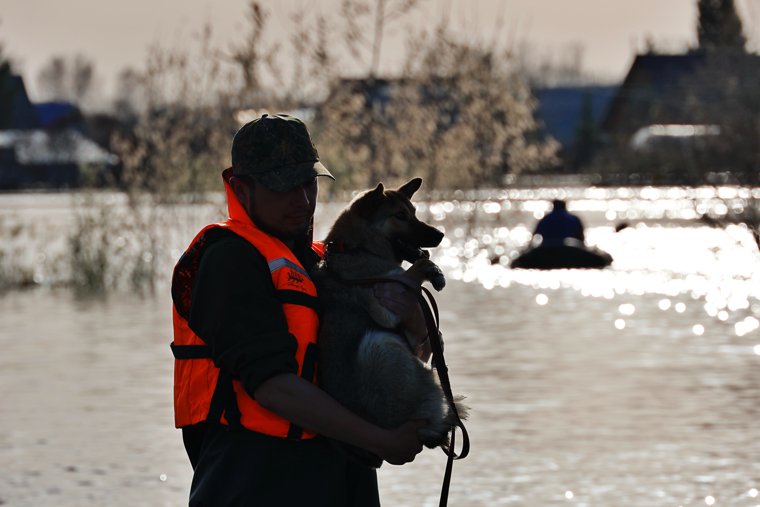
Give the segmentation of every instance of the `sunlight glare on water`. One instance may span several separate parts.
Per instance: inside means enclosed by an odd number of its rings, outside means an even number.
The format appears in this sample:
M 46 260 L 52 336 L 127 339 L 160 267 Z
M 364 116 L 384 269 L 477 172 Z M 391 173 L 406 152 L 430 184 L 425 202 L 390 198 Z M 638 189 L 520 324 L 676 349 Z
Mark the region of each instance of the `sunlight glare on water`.
M 558 280 L 562 287 L 571 287 L 591 297 L 608 297 L 612 295 L 652 293 L 670 297 L 688 295 L 702 299 L 710 305 L 705 310 L 714 316 L 748 310 L 750 300 L 756 301 L 760 292 L 760 264 L 755 244 L 747 227 L 740 224 L 721 229 L 690 222 L 688 227 L 678 227 L 678 221 L 693 221 L 695 206 L 714 215 L 724 215 L 728 209 L 741 209 L 740 204 L 723 202 L 717 199 L 738 199 L 743 202 L 750 197 L 750 190 L 723 187 L 716 189 L 663 189 L 648 187 L 635 194 L 630 189 L 577 191 L 577 200 L 570 191 L 568 208 L 583 217 L 587 227 L 587 243 L 610 253 L 615 260 L 611 268 L 595 272 L 569 270 L 546 273 L 509 269 L 508 264 L 530 240 L 533 223 L 548 210 L 548 201 L 556 192 L 544 190 L 545 199 L 519 199 L 527 195 L 538 197 L 541 191 L 511 192 L 512 205 L 521 211 L 502 218 L 502 206 L 492 200 L 482 204 L 484 214 L 473 216 L 478 204 L 447 202 L 431 206 L 430 211 L 449 233 L 435 255 L 436 262 L 445 267 L 453 278 L 482 284 L 485 288 L 506 287 L 514 283 L 546 288 L 549 280 Z M 623 213 L 628 226 L 616 233 L 611 211 L 617 219 Z M 687 309 L 683 302 L 666 302 L 663 298 L 663 311 L 675 304 L 675 310 L 681 313 Z
M 438 208 L 437 225 L 454 231 L 433 254 L 434 261 L 444 267 L 448 277 L 501 294 L 500 289 L 515 291 L 522 287 L 533 290 L 534 308 L 556 312 L 557 319 L 569 319 L 563 303 L 574 294 L 588 302 L 576 304 L 585 308 L 592 306 L 605 308 L 603 301 L 620 301 L 598 315 L 585 314 L 589 333 L 602 337 L 618 336 L 623 346 L 635 335 L 643 339 L 687 340 L 688 335 L 707 356 L 692 375 L 702 376 L 703 385 L 745 384 L 724 375 L 710 377 L 711 363 L 723 360 L 714 356 L 717 350 L 735 357 L 760 356 L 760 344 L 756 343 L 760 321 L 760 254 L 748 226 L 739 223 L 715 228 L 697 220 L 701 214 L 720 219 L 745 209 L 760 191 L 727 187 L 690 189 L 649 187 L 609 189 L 546 189 L 510 190 L 499 209 L 493 199 L 482 205 L 482 213 L 476 213 L 477 207 L 456 202 Z M 614 259 L 612 266 L 601 270 L 561 270 L 545 271 L 510 269 L 509 264 L 530 242 L 534 223 L 549 210 L 551 198 L 567 198 L 569 210 L 581 216 L 586 226 L 586 243 L 610 253 Z M 618 497 L 617 505 L 747 505 L 738 498 L 755 498 L 737 487 L 728 492 L 684 484 L 675 495 L 672 486 L 651 493 L 660 500 L 654 503 L 634 496 Z M 679 457 L 667 454 L 668 443 L 663 449 L 647 456 L 647 467 L 657 467 Z M 641 361 L 640 368 L 655 368 L 656 364 L 683 361 L 676 356 L 653 356 Z M 746 456 L 755 464 L 760 462 L 756 436 Z M 714 410 L 717 418 L 735 409 L 713 407 L 710 401 L 703 409 Z M 572 489 L 565 490 L 565 500 L 586 504 Z M 628 394 L 632 405 L 644 403 L 638 394 Z M 603 497 L 606 491 L 603 486 L 586 484 Z M 559 381 L 556 392 L 544 393 L 549 400 L 563 390 Z M 558 323 L 560 335 L 566 333 L 569 325 Z M 669 382 L 688 385 L 685 379 L 674 377 Z M 661 426 L 654 416 L 640 416 L 656 425 Z M 719 480 L 711 475 L 704 483 L 705 487 Z M 604 321 L 613 334 L 599 330 Z M 677 474 L 670 477 L 671 486 L 680 481 Z M 758 389 L 757 375 L 748 383 Z M 704 459 L 682 456 L 698 464 Z M 631 348 L 628 361 L 637 355 Z M 582 414 L 571 420 L 586 420 Z M 603 342 L 594 342 L 593 347 L 600 347 Z M 515 504 L 531 504 L 523 499 Z M 750 399 L 758 399 L 753 390 Z M 746 338 L 755 337 L 748 345 Z
M 760 254 L 746 225 L 713 227 L 693 219 L 702 212 L 720 218 L 750 205 L 760 191 L 727 187 L 645 188 L 543 188 L 461 192 L 445 200 L 418 203 L 418 216 L 446 232 L 446 238 L 431 254 L 447 276 L 447 286 L 437 297 L 446 349 L 446 360 L 455 394 L 462 394 L 471 410 L 467 425 L 472 445 L 471 456 L 454 464 L 449 504 L 471 507 L 513 506 L 692 507 L 703 505 L 750 507 L 757 505 L 760 458 Z M 192 473 L 171 415 L 171 310 L 166 279 L 152 298 L 129 291 L 82 302 L 64 291 L 24 290 L 1 297 L 0 380 L 9 410 L 0 412 L 0 504 L 69 507 L 81 505 L 186 505 Z M 0 220 L 11 236 L 11 259 L 20 259 L 39 285 L 53 285 L 75 216 L 63 195 L 9 195 L 0 202 Z M 564 198 L 586 224 L 586 243 L 611 253 L 615 261 L 606 269 L 541 271 L 510 269 L 510 262 L 530 243 L 532 229 L 553 198 Z M 379 473 L 382 505 L 401 507 L 437 506 L 446 457 L 438 450 L 426 450 L 404 467 L 382 466 Z M 202 206 L 180 206 L 170 215 L 184 218 L 164 230 L 154 256 L 137 256 L 169 277 L 175 262 L 199 227 L 220 218 L 219 201 Z M 332 220 L 346 203 L 321 203 L 314 237 L 323 238 Z M 127 251 L 136 244 L 126 231 L 112 237 L 116 249 Z M 44 388 L 46 378 L 54 378 L 55 389 Z M 118 198 L 108 203 L 119 212 Z

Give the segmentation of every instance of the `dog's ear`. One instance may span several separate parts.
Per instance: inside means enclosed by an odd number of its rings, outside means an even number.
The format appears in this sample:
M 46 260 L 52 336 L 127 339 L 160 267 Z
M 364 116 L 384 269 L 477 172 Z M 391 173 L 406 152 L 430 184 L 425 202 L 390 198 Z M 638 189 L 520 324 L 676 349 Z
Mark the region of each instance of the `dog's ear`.
M 371 218 L 372 215 L 382 203 L 384 196 L 384 187 L 382 181 L 373 190 L 367 191 L 358 197 L 351 206 L 351 209 L 357 213 L 360 216 L 367 219 Z
M 420 187 L 422 183 L 422 178 L 414 178 L 402 186 L 398 188 L 398 191 L 409 199 L 411 199 L 413 195 Z

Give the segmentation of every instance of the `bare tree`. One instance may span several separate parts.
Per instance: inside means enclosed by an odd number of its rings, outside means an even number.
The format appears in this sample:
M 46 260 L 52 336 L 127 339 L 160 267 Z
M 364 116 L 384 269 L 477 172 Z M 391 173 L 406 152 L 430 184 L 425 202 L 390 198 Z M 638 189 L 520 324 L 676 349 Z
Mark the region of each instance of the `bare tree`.
M 239 93 L 239 100 L 241 105 L 249 107 L 256 105 L 265 96 L 263 83 L 261 78 L 267 70 L 276 80 L 282 82 L 282 78 L 275 64 L 276 56 L 281 48 L 278 42 L 269 46 L 265 39 L 266 28 L 269 16 L 259 2 L 251 0 L 248 5 L 247 19 L 248 25 L 248 31 L 237 43 L 233 44 L 225 55 L 225 59 L 233 63 L 241 78 Z
M 76 55 L 72 63 L 71 74 L 70 76 L 72 93 L 77 102 L 81 102 L 90 92 L 94 76 L 94 68 L 93 63 L 81 55 Z
M 584 68 L 584 59 L 585 47 L 579 43 L 570 44 L 556 52 L 541 54 L 530 44 L 524 42 L 517 45 L 510 53 L 515 66 L 515 70 L 525 76 L 534 88 L 539 88 L 557 86 L 576 86 L 604 81 Z
M 358 61 L 363 62 L 369 60 L 368 77 L 377 77 L 385 33 L 388 26 L 407 15 L 420 4 L 422 0 L 343 0 L 341 8 L 342 17 L 345 22 L 344 38 L 351 55 Z M 369 58 L 365 55 L 369 51 Z M 367 34 L 371 34 L 370 38 Z
M 422 37 L 411 45 L 403 79 L 391 80 L 372 79 L 345 80 L 338 84 L 320 111 L 321 145 L 325 147 L 325 155 L 347 186 L 371 186 L 381 178 L 392 184 L 413 175 L 424 175 L 427 188 L 466 188 L 501 185 L 505 175 L 544 168 L 555 163 L 557 143 L 535 141 L 531 135 L 537 126 L 534 116 L 535 102 L 527 83 L 509 70 L 506 58 L 493 51 L 458 42 L 442 26 L 432 38 Z
M 66 64 L 63 56 L 53 56 L 45 65 L 39 73 L 38 78 L 38 84 L 43 98 L 50 100 L 67 100 L 69 97 L 66 88 Z
M 123 121 L 129 122 L 134 119 L 138 112 L 144 105 L 144 99 L 141 95 L 142 77 L 138 70 L 128 67 L 121 70 L 117 76 L 116 89 L 113 102 L 113 109 L 115 114 Z
M 38 75 L 38 83 L 44 100 L 51 100 L 68 101 L 81 104 L 87 101 L 90 97 L 95 76 L 94 63 L 83 55 L 79 54 L 73 57 L 53 56 L 43 67 Z
M 744 51 L 746 43 L 746 38 L 743 32 L 742 24 L 735 7 L 734 0 L 698 0 L 699 17 L 697 30 L 699 45 L 701 49 L 709 50 L 718 48 L 723 49 L 729 48 Z
M 322 15 L 318 15 L 313 18 L 308 18 L 302 11 L 292 15 L 291 19 L 293 28 L 290 40 L 292 71 L 289 81 L 280 82 L 283 92 L 280 98 L 286 107 L 296 108 L 302 106 L 311 106 L 323 100 L 327 94 L 330 84 L 338 78 L 339 69 L 337 57 L 334 47 L 334 41 L 331 37 L 331 30 L 332 22 Z

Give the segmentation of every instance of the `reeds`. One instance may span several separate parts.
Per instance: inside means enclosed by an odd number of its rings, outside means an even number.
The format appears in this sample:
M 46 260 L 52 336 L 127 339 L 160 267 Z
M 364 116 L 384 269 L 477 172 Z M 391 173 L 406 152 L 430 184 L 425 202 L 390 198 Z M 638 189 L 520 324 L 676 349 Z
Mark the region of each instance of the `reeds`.
M 268 40 L 268 15 L 259 2 L 250 2 L 246 27 L 237 42 L 226 48 L 215 46 L 210 26 L 203 27 L 194 39 L 195 45 L 176 48 L 152 47 L 142 69 L 125 72 L 124 93 L 117 104 L 129 127 L 115 136 L 112 145 L 121 162 L 120 175 L 111 192 L 88 191 L 73 195 L 72 218 L 54 275 L 41 277 L 8 260 L 2 264 L 9 285 L 20 284 L 16 279 L 68 284 L 83 292 L 97 293 L 117 289 L 153 291 L 158 280 L 166 277 L 179 254 L 167 239 L 176 230 L 184 230 L 185 205 L 203 206 L 221 190 L 219 174 L 229 163 L 229 145 L 244 110 L 279 112 L 305 108 L 315 113 L 308 122 L 323 159 L 338 178 L 331 191 L 367 188 L 382 180 L 390 186 L 412 176 L 424 176 L 426 190 L 469 188 L 502 185 L 506 175 L 528 172 L 555 164 L 557 147 L 553 141 L 536 139 L 535 103 L 528 85 L 514 71 L 508 54 L 474 41 L 455 40 L 443 23 L 433 35 L 410 37 L 404 78 L 391 80 L 393 97 L 387 106 L 372 100 L 365 91 L 341 88 L 341 79 L 347 69 L 339 67 L 341 48 L 356 30 L 360 18 L 329 20 L 320 15 L 295 17 L 289 34 Z M 384 30 L 418 2 L 408 1 L 381 3 L 357 0 L 345 3 L 361 7 L 370 45 L 352 48 L 353 57 L 368 60 L 351 66 L 366 70 L 370 85 L 377 77 Z M 290 73 L 284 62 L 288 43 L 294 56 Z M 181 243 L 187 242 L 195 231 L 189 231 Z

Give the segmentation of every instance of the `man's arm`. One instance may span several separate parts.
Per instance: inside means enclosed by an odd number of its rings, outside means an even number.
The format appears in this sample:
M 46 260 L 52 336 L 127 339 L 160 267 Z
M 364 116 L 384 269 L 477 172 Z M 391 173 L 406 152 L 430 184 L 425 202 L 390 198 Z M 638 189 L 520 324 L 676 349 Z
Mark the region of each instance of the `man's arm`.
M 289 332 L 281 303 L 274 296 L 274 287 L 265 258 L 251 245 L 241 238 L 234 236 L 219 240 L 208 248 L 202 256 L 193 291 L 193 299 L 189 321 L 190 328 L 211 347 L 213 360 L 216 366 L 223 368 L 241 381 L 247 392 L 251 393 L 267 378 L 280 373 L 297 373 L 298 367 L 295 357 L 297 346 L 296 339 Z
M 417 434 L 417 430 L 425 425 L 425 421 L 412 421 L 392 430 L 386 430 L 368 422 L 344 407 L 325 392 L 297 375 L 284 373 L 270 378 L 259 386 L 255 393 L 255 398 L 263 407 L 300 426 L 322 435 L 351 444 L 370 451 L 390 463 L 399 465 L 411 461 L 423 449 Z

